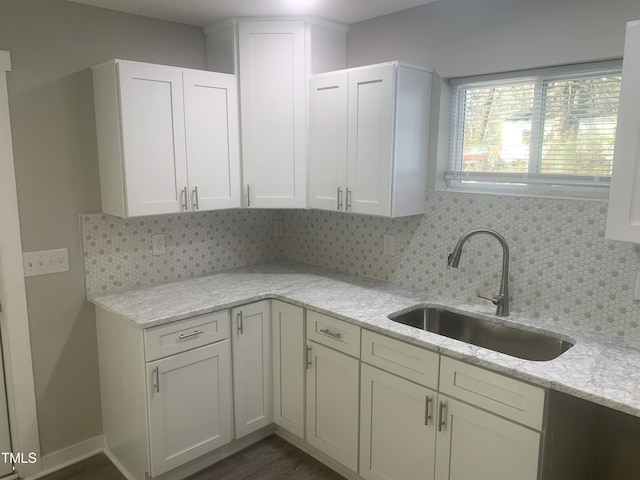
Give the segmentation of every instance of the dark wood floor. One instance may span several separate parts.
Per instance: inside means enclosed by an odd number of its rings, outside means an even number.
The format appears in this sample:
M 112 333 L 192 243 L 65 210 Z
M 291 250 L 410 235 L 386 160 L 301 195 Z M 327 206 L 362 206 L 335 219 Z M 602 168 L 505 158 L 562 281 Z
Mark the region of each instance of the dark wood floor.
M 192 476 L 187 480 L 341 480 L 345 479 L 305 453 L 278 437 L 274 435 L 253 445 L 242 451 Z M 126 480 L 102 453 L 80 462 L 43 478 L 42 480 Z

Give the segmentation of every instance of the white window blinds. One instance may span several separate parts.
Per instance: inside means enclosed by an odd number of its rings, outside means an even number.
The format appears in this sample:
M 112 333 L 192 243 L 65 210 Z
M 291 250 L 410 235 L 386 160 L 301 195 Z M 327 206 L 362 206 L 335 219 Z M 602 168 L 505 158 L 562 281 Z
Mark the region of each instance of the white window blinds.
M 460 79 L 451 81 L 451 95 L 450 158 L 445 178 L 450 188 L 457 189 L 539 192 L 543 194 L 578 196 L 598 196 L 598 194 L 576 194 L 575 186 L 583 191 L 598 188 L 607 196 L 611 176 L 621 77 L 619 62 L 609 62 L 599 65 L 548 69 L 521 73 L 507 78 Z

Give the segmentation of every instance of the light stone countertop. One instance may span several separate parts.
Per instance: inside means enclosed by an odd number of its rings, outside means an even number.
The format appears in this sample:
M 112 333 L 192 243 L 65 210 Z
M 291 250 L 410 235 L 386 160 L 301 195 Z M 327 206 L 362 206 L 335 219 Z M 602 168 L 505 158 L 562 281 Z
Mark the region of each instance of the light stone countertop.
M 300 264 L 278 263 L 218 272 L 207 276 L 124 292 L 98 296 L 88 299 L 98 306 L 145 329 L 197 315 L 242 305 L 263 299 L 273 298 L 323 313 L 437 352 L 543 387 L 549 388 L 640 417 L 640 344 L 594 333 L 570 329 L 548 319 L 533 319 L 517 314 L 502 319 L 493 315 L 494 306 L 464 304 L 458 300 L 422 292 L 414 292 L 379 281 L 358 277 Z M 526 329 L 544 330 L 576 344 L 556 359 L 542 362 L 523 360 L 391 321 L 386 316 L 416 305 L 438 305 L 480 317 L 488 317 L 500 322 L 517 323 Z

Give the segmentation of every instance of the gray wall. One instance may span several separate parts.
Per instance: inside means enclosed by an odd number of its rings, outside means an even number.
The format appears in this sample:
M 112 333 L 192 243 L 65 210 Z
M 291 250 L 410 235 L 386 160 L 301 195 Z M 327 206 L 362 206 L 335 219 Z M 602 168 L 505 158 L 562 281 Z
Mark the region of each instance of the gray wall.
M 28 278 L 26 285 L 42 455 L 46 455 L 102 433 L 100 408 L 94 309 L 84 299 L 78 214 L 101 211 L 92 85 L 90 66 L 114 58 L 121 58 L 197 68 L 205 68 L 205 41 L 201 29 L 81 5 L 61 0 L 1 0 L 0 5 L 0 49 L 11 51 L 12 69 L 7 76 L 23 250 L 30 251 L 69 247 L 71 271 L 67 273 Z
M 632 0 L 440 0 L 434 3 L 352 25 L 348 35 L 348 65 L 353 66 L 392 60 L 403 60 L 431 67 L 443 77 L 465 76 L 621 57 L 623 52 L 624 30 L 627 21 L 640 19 L 640 2 Z

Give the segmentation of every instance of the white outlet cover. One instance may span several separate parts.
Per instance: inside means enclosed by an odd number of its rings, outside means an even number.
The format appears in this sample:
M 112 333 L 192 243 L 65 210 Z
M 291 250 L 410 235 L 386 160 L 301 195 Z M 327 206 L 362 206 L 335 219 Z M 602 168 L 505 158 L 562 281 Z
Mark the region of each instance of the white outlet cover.
M 167 254 L 166 253 L 165 233 L 158 234 L 152 235 L 152 254 L 155 256 Z

